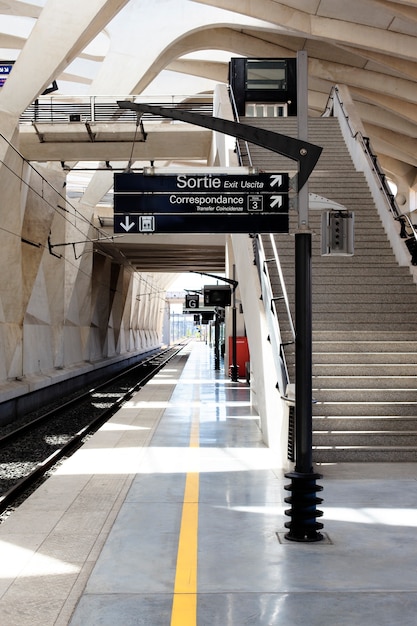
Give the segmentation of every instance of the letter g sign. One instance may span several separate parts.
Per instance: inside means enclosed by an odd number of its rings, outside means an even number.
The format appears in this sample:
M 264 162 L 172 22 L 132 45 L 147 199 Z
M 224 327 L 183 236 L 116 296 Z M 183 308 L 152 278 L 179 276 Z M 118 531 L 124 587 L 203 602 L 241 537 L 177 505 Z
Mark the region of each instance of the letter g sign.
M 186 299 L 185 306 L 186 309 L 198 309 L 199 307 L 199 296 L 197 295 L 186 295 Z

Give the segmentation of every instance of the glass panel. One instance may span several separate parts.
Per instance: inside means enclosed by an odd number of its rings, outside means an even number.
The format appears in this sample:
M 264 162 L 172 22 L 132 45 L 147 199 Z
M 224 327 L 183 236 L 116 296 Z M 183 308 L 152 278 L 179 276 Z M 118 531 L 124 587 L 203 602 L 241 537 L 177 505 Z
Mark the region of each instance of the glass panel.
M 287 73 L 286 60 L 260 61 L 254 61 L 248 60 L 246 66 L 246 89 L 252 89 L 283 90 L 287 89 L 287 82 L 286 77 Z

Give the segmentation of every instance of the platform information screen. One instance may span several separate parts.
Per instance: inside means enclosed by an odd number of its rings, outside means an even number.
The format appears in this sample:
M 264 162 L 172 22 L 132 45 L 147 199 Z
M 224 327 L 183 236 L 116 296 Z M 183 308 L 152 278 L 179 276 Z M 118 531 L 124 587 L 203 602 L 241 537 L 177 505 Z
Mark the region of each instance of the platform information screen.
M 199 174 L 147 175 L 136 173 L 115 173 L 114 178 L 114 233 L 183 233 L 284 233 L 288 233 L 289 189 L 289 173 L 229 174 Z

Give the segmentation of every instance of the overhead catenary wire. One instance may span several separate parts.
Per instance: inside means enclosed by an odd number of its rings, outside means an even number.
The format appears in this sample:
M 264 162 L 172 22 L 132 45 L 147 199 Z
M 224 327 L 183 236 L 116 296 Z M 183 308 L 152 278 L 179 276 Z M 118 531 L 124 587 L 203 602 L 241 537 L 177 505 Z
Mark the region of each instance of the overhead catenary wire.
M 126 263 L 122 261 L 118 263 L 114 257 L 110 257 L 111 260 L 117 264 L 130 267 L 132 279 L 137 283 L 138 289 L 144 284 L 151 290 L 156 293 L 161 293 L 159 286 L 153 285 L 150 281 L 146 279 L 145 275 L 136 271 L 131 265 L 130 262 Z M 45 251 L 49 251 L 51 255 L 59 259 L 63 259 L 63 256 L 54 253 L 50 251 L 49 246 L 39 242 L 34 242 L 25 238 L 22 238 L 21 235 L 8 229 L 3 226 L 0 226 L 0 231 L 17 238 L 23 243 L 27 244 Z M 70 259 L 66 259 L 66 262 L 83 275 L 88 278 L 91 278 L 91 274 L 87 271 L 77 264 L 73 263 Z M 95 278 L 98 284 L 104 287 L 108 287 L 108 283 Z M 94 248 L 88 252 L 95 252 L 99 254 L 103 252 Z M 116 288 L 115 291 L 121 295 L 123 295 L 123 291 Z M 68 245 L 72 245 L 70 242 Z M 76 257 L 77 260 L 80 257 Z
M 112 257 L 112 261 L 129 268 L 134 280 L 139 286 L 144 282 L 150 290 L 157 292 L 161 288 L 155 286 L 145 278 L 143 274 L 138 272 L 113 242 L 115 238 L 114 235 L 110 236 L 99 228 L 84 215 L 32 165 L 4 135 L 0 132 L 0 138 L 2 138 L 21 160 L 21 163 L 26 165 L 39 176 L 42 182 L 42 192 L 36 189 L 24 178 L 23 173 L 15 172 L 4 160 L 0 160 L 0 164 L 3 166 L 24 185 L 41 199 L 46 205 L 57 213 L 60 217 L 66 221 L 85 238 L 83 241 L 67 242 L 60 244 L 51 244 L 51 234 L 49 233 L 46 245 L 40 242 L 33 241 L 26 237 L 22 237 L 22 235 L 0 225 L 0 230 L 19 239 L 23 243 L 37 248 L 41 248 L 57 258 L 62 259 L 62 255 L 53 252 L 53 247 L 72 245 L 76 261 L 83 255 L 77 255 L 75 251 L 75 245 L 79 244 L 88 243 L 93 245 L 91 253 L 95 252 L 94 244 L 98 242 L 107 241 L 116 253 L 122 257 L 122 260 L 118 262 L 116 257 Z M 44 184 L 48 187 L 67 205 L 72 209 L 74 218 L 78 218 L 85 223 L 85 225 L 94 229 L 98 236 L 97 238 L 88 237 L 88 234 L 78 227 L 65 213 L 71 214 L 70 210 L 60 204 L 53 204 L 44 196 L 43 189 Z M 90 276 L 90 274 L 68 259 L 65 259 L 75 268 L 86 276 Z
M 59 204 L 55 206 L 44 197 L 43 190 L 43 185 L 45 185 L 51 189 L 63 202 L 65 204 L 70 206 L 74 213 L 74 217 L 79 219 L 92 228 L 100 235 L 102 235 L 102 239 L 112 239 L 104 232 L 84 215 L 58 190 L 36 169 L 31 162 L 27 160 L 7 138 L 0 132 L 0 136 L 16 154 L 21 160 L 25 164 L 42 180 L 42 193 L 37 190 L 24 179 L 23 175 L 13 170 L 4 160 L 0 160 L 1 165 L 2 165 L 23 184 L 45 202 L 48 206 L 54 210 L 58 208 L 62 211 L 70 213 L 68 209 Z M 86 234 L 74 224 L 70 222 L 69 223 L 77 230 L 84 235 Z M 93 239 L 89 238 L 89 240 L 94 241 Z

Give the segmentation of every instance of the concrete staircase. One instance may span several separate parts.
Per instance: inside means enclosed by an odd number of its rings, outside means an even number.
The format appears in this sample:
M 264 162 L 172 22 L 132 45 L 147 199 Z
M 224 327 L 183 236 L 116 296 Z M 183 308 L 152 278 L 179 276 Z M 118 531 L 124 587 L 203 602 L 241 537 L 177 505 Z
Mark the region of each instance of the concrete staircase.
M 364 176 L 354 169 L 336 118 L 312 118 L 309 124 L 309 140 L 323 147 L 323 153 L 309 181 L 309 191 L 336 201 L 355 213 L 355 253 L 353 257 L 321 257 L 320 211 L 310 211 L 310 224 L 314 232 L 312 248 L 313 304 L 313 433 L 314 457 L 315 462 L 366 461 L 417 461 L 417 290 L 408 267 L 399 267 L 384 231 Z M 290 234 L 275 237 L 291 303 L 294 311 L 294 235 L 297 225 L 297 218 L 293 210 L 290 217 Z M 268 171 L 294 171 L 294 162 L 255 146 L 249 146 L 253 165 Z M 295 118 L 265 119 L 251 119 L 247 123 L 297 137 Z M 292 345 L 286 351 L 291 381 L 294 382 L 294 354 Z M 272 262 L 269 267 L 276 296 L 280 294 Z M 282 332 L 284 340 L 290 337 L 282 314 Z M 262 237 L 268 258 L 268 237 Z

